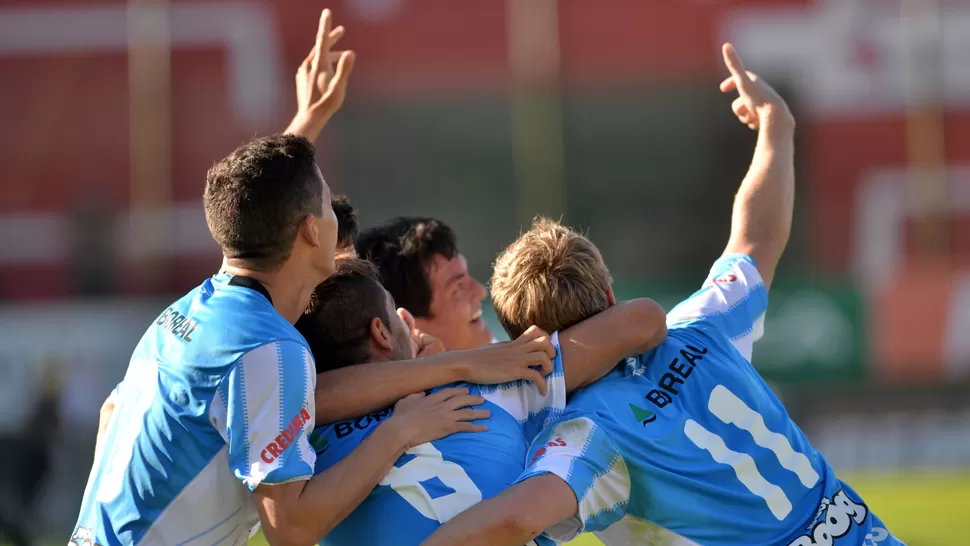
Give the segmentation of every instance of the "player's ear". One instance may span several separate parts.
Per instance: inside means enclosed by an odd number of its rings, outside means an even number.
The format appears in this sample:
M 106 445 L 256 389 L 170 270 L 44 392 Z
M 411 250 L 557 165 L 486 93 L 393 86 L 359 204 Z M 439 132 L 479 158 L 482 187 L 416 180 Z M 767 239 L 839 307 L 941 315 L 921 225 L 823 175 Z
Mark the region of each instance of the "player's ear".
M 299 225 L 297 238 L 302 238 L 305 242 L 314 247 L 319 247 L 321 244 L 319 230 L 314 218 L 312 215 L 307 215 Z
M 393 351 L 394 347 L 389 329 L 388 328 L 379 317 L 374 317 L 370 324 L 370 335 L 373 342 L 381 349 L 387 351 Z
M 608 305 L 611 307 L 615 305 L 615 298 L 614 293 L 612 289 L 612 286 L 609 286 L 607 290 Z

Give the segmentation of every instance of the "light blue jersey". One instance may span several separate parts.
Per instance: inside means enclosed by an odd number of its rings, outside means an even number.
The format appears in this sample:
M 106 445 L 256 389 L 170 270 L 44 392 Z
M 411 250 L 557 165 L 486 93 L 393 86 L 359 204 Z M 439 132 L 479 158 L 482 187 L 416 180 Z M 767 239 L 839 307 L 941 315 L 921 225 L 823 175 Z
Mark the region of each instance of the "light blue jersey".
M 657 349 L 626 361 L 599 382 L 574 394 L 561 421 L 545 429 L 530 449 L 530 465 L 520 480 L 550 472 L 568 482 L 579 500 L 578 515 L 547 530 L 545 537 L 565 542 L 584 530 L 594 532 L 608 546 L 636 544 L 727 546 L 757 545 L 776 546 L 890 546 L 899 545 L 853 490 L 838 480 L 824 458 L 812 446 L 750 363 L 753 343 L 761 334 L 768 293 L 752 259 L 736 254 L 717 260 L 703 288 L 670 312 L 668 339 Z
M 112 395 L 116 408 L 106 432 L 102 454 L 94 462 L 71 543 L 79 545 L 219 545 L 245 544 L 258 517 L 249 493 L 261 483 L 278 484 L 311 478 L 315 457 L 307 437 L 313 427 L 315 375 L 313 362 L 303 337 L 273 307 L 264 288 L 250 278 L 216 275 L 166 309 L 148 329 L 134 351 L 125 378 Z
M 566 404 L 566 391 L 557 334 L 550 338 L 557 351 L 553 373 L 547 378 L 548 394 L 544 398 L 532 382 L 522 381 L 490 386 L 465 384 L 449 385 L 468 387 L 471 394 L 481 395 L 487 400 L 480 408 L 491 410 L 490 418 L 479 423 L 488 425 L 488 431 L 477 433 L 460 433 L 410 449 L 398 461 L 377 487 L 357 509 L 320 542 L 326 546 L 388 545 L 399 546 L 418 545 L 446 521 L 482 500 L 496 496 L 515 481 L 522 471 L 530 442 L 545 426 L 559 418 Z M 372 432 L 380 422 L 391 416 L 391 410 L 387 409 L 368 416 L 318 428 L 310 438 L 317 455 L 316 472 L 322 472 L 344 458 Z

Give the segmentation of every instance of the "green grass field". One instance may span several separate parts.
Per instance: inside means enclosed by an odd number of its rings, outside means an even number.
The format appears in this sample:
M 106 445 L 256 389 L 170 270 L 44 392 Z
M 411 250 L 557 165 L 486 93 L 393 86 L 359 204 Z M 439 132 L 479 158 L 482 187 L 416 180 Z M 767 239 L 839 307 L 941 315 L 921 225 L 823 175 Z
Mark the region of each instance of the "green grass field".
M 912 472 L 899 475 L 864 475 L 846 476 L 845 480 L 863 496 L 871 510 L 878 515 L 889 527 L 892 533 L 910 546 L 965 546 L 967 542 L 963 526 L 967 508 L 970 504 L 970 471 L 957 473 L 929 472 Z M 602 543 L 588 535 L 571 542 L 570 546 L 597 546 Z M 250 542 L 250 546 L 266 546 L 260 534 Z

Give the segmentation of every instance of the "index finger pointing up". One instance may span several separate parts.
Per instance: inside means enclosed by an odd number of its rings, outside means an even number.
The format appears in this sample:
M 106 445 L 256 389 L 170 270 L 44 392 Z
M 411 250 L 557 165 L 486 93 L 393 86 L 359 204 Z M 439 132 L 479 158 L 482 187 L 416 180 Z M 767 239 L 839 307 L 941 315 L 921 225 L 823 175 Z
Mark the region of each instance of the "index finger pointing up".
M 731 73 L 736 82 L 738 88 L 742 89 L 750 85 L 752 82 L 739 55 L 731 43 L 727 43 L 723 45 L 722 50 L 725 64 Z
M 318 68 L 321 62 L 327 63 L 329 54 L 330 45 L 329 41 L 332 24 L 332 15 L 329 9 L 324 9 L 321 14 L 313 55 L 310 65 L 311 73 L 318 74 Z

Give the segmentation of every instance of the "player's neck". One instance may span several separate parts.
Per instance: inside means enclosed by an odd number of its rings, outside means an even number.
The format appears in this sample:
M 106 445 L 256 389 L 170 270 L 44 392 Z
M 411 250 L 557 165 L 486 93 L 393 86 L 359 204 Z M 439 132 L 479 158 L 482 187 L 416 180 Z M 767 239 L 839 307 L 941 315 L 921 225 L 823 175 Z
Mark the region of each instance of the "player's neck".
M 261 271 L 233 265 L 224 260 L 221 271 L 229 275 L 250 277 L 261 283 L 269 293 L 274 307 L 279 314 L 292 324 L 296 322 L 305 310 L 309 303 L 312 292 L 319 283 L 316 279 L 316 275 L 312 272 L 308 273 L 305 267 L 295 267 L 292 261 L 286 263 L 280 269 L 272 271 Z

